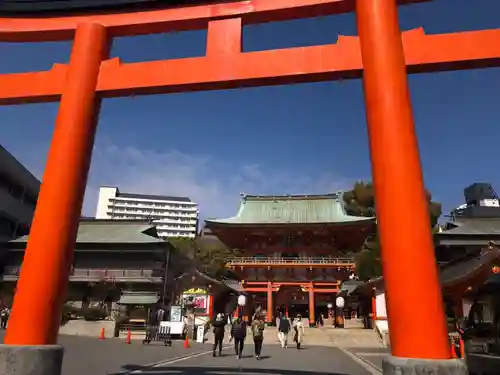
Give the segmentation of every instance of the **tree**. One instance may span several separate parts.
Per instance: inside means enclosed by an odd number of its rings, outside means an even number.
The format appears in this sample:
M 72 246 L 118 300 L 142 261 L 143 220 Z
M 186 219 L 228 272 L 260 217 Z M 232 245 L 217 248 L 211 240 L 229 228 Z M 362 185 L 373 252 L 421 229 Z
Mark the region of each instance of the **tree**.
M 230 276 L 228 270 L 225 266 L 228 258 L 239 256 L 240 252 L 234 249 L 229 249 L 218 241 L 209 241 L 202 238 L 173 238 L 169 240 L 177 250 L 186 256 L 195 261 L 199 270 L 213 277 L 217 278 Z
M 371 182 L 358 181 L 354 185 L 353 189 L 345 192 L 343 196 L 346 210 L 350 215 L 372 217 L 376 217 L 375 208 L 375 195 L 373 186 Z M 426 194 L 429 205 L 429 209 L 431 225 L 431 229 L 435 227 L 442 212 L 441 204 L 437 202 L 432 201 L 432 195 L 426 189 Z M 411 214 L 411 206 L 408 210 L 409 214 Z
M 345 192 L 343 196 L 345 208 L 348 214 L 357 216 L 372 217 L 376 217 L 375 204 L 376 206 L 373 184 L 370 182 L 357 181 L 351 190 Z M 382 268 L 380 258 L 380 253 L 381 249 L 377 232 L 375 234 L 367 239 L 363 249 L 355 254 L 357 271 L 358 276 L 363 280 L 368 279 L 382 275 Z M 436 226 L 441 213 L 441 204 L 437 202 L 432 201 L 432 195 L 426 190 L 427 199 L 429 203 L 429 209 L 431 226 L 430 230 L 433 230 Z M 411 207 L 407 209 L 411 215 Z

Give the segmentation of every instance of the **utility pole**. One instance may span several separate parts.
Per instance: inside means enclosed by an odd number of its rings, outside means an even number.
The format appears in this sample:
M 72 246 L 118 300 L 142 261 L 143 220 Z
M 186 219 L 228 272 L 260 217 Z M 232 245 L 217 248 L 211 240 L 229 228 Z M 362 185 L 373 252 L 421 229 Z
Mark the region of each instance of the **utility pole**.
M 162 299 L 162 308 L 165 308 L 165 300 L 167 291 L 168 283 L 168 272 L 170 257 L 171 252 L 171 248 L 172 244 L 168 243 L 167 248 L 165 255 L 164 272 L 163 288 Z

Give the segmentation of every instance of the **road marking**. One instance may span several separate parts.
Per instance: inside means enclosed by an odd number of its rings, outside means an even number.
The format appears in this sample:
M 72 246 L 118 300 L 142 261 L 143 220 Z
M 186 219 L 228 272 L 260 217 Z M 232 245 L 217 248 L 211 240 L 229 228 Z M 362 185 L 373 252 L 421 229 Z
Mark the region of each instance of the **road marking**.
M 119 373 L 120 375 L 139 374 L 146 372 L 153 368 L 172 364 L 199 357 L 208 354 L 212 354 L 212 348 L 204 351 L 183 356 L 180 356 L 169 359 L 164 360 L 150 364 L 142 366 L 142 368 L 140 369 L 124 371 Z M 223 349 L 224 350 L 233 346 L 224 346 Z
M 344 348 L 338 347 L 338 349 L 360 365 L 372 375 L 379 375 L 383 373 L 382 369 L 361 357 L 358 356 L 354 353 L 349 350 Z
M 387 353 L 383 353 L 365 352 L 356 352 L 355 355 L 364 357 L 369 356 L 386 356 L 389 354 Z

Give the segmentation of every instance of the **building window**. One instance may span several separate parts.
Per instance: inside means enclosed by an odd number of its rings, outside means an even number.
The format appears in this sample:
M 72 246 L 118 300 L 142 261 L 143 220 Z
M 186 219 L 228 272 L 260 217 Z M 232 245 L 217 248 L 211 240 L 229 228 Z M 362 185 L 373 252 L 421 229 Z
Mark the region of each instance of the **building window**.
M 16 230 L 14 222 L 4 217 L 0 217 L 0 236 L 4 236 L 11 237 L 15 236 L 15 230 Z

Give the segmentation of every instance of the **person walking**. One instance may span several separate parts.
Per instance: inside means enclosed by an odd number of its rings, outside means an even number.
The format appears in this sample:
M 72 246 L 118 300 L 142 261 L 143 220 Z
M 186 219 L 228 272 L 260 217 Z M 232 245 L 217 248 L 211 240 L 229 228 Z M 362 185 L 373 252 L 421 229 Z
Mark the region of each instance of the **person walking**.
M 289 319 L 282 313 L 280 313 L 280 315 L 278 325 L 278 337 L 282 348 L 286 348 L 287 347 L 288 337 L 289 331 L 290 333 L 291 325 Z
M 251 330 L 253 338 L 254 344 L 255 356 L 257 360 L 260 360 L 260 356 L 261 354 L 264 336 L 263 334 L 265 327 L 265 323 L 261 315 L 256 315 L 251 325 Z
M 0 313 L 1 325 L 1 329 L 6 329 L 7 325 L 10 315 L 10 309 L 7 307 L 6 307 L 2 309 Z
M 222 354 L 222 348 L 225 331 L 226 320 L 223 313 L 218 313 L 216 317 L 214 322 L 212 324 L 214 328 L 213 332 L 214 332 L 213 356 L 214 357 L 216 357 L 216 352 L 218 348 L 219 356 L 223 355 Z
M 238 317 L 233 324 L 231 328 L 231 337 L 234 341 L 234 346 L 235 352 L 237 359 L 241 359 L 247 332 L 247 327 L 246 322 L 241 318 L 243 317 Z
M 293 328 L 294 332 L 294 336 L 293 341 L 297 343 L 296 344 L 297 349 L 300 349 L 303 339 L 304 335 L 305 337 L 305 332 L 304 325 L 302 321 L 302 317 L 299 313 L 294 321 Z

